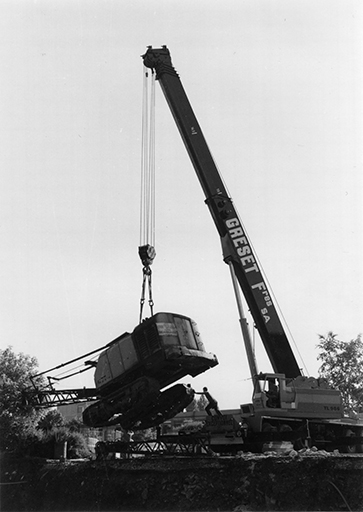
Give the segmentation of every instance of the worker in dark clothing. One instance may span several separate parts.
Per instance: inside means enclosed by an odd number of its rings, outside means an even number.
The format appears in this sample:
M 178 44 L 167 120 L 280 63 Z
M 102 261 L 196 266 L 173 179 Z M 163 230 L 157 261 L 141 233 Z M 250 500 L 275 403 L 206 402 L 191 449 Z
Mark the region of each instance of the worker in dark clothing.
M 209 392 L 207 387 L 203 387 L 203 392 L 197 393 L 195 394 L 199 394 L 204 395 L 208 402 L 207 406 L 205 408 L 206 413 L 211 416 L 212 416 L 211 410 L 215 411 L 217 415 L 222 416 L 222 414 L 219 409 L 218 406 L 218 402 L 213 398 Z
M 269 407 L 274 408 L 279 407 L 279 394 L 278 387 L 275 382 L 275 379 L 268 379 L 268 381 L 269 387 L 267 393 L 266 391 L 266 395 L 268 399 L 266 404 L 268 408 Z
M 194 398 L 195 392 L 195 390 L 190 386 L 192 385 L 188 383 L 186 386 L 186 393 L 192 397 L 193 398 Z

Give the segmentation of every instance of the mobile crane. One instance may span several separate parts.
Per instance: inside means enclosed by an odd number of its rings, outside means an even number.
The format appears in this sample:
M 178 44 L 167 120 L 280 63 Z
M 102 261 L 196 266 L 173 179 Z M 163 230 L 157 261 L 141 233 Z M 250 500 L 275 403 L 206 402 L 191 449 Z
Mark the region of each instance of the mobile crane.
M 249 447 L 260 446 L 260 442 L 272 435 L 294 439 L 296 444 L 305 445 L 310 442 L 326 448 L 340 445 L 347 450 L 362 451 L 363 422 L 344 417 L 340 392 L 329 387 L 324 380 L 303 376 L 290 345 L 267 285 L 235 207 L 226 189 L 180 79 L 172 63 L 169 49 L 165 46 L 153 49 L 150 45 L 142 58 L 145 67 L 153 70 L 161 87 L 205 195 L 205 200 L 220 237 L 224 261 L 229 265 L 238 303 L 241 289 L 273 369 L 271 373 L 258 373 L 243 312 L 239 306 L 241 323 L 254 390 L 251 403 L 240 405 L 240 423 L 244 429 L 238 431 L 240 442 Z M 226 418 L 214 417 L 208 421 L 212 437 L 221 421 L 221 429 L 225 428 Z

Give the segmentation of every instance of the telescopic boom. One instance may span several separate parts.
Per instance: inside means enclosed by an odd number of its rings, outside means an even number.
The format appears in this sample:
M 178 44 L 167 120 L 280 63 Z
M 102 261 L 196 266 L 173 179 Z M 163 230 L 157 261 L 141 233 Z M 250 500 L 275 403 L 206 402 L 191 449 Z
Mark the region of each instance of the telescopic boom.
M 302 375 L 274 305 L 266 283 L 263 277 L 249 241 L 231 199 L 228 195 L 221 177 L 179 77 L 172 64 L 170 53 L 167 46 L 156 49 L 149 47 L 146 53 L 142 56 L 146 67 L 153 69 L 160 84 L 188 152 L 205 195 L 207 204 L 221 239 L 224 261 L 232 264 L 237 278 L 275 373 L 284 373 L 287 378 L 293 378 Z

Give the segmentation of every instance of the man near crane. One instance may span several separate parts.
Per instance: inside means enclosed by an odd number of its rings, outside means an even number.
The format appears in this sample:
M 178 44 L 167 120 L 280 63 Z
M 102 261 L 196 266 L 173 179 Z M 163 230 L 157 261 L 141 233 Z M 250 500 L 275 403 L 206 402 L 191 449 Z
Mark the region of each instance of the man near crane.
M 207 387 L 203 387 L 203 392 L 195 392 L 195 394 L 197 394 L 204 395 L 208 402 L 207 406 L 205 408 L 206 413 L 210 416 L 212 416 L 211 410 L 215 411 L 217 415 L 222 416 L 222 414 L 219 409 L 217 400 L 214 398 L 212 396 L 209 392 Z

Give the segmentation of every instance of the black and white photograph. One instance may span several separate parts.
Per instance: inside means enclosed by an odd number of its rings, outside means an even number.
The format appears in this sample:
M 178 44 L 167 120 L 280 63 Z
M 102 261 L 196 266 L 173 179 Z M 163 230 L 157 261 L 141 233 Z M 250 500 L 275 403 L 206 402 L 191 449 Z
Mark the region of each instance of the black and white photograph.
M 0 505 L 3 512 L 37 511 L 189 511 L 193 512 L 308 511 L 363 511 L 363 3 L 356 0 L 4 0 L 0 1 L 0 173 L 0 278 Z

